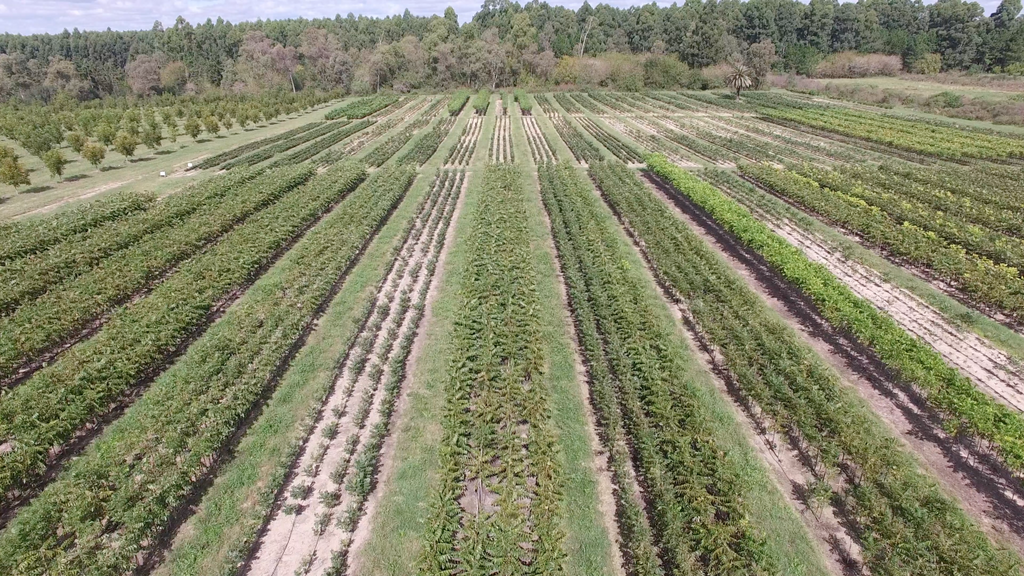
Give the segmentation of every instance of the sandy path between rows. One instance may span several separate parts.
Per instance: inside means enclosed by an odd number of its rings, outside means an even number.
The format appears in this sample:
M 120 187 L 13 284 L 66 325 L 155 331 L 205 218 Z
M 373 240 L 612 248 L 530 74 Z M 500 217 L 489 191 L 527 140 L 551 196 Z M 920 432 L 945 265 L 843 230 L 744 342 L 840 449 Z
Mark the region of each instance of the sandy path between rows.
M 800 291 L 783 280 L 757 255 L 749 251 L 736 239 L 725 231 L 699 208 L 677 193 L 658 190 L 658 194 L 686 224 L 708 242 L 724 259 L 801 338 L 836 370 L 842 382 L 858 393 L 908 451 L 915 454 L 922 466 L 959 505 L 994 539 L 1018 550 L 1024 550 L 1024 488 L 988 453 L 968 440 L 951 438 L 944 430 L 941 420 L 919 395 L 900 383 L 884 367 L 874 354 L 847 336 L 832 329 Z

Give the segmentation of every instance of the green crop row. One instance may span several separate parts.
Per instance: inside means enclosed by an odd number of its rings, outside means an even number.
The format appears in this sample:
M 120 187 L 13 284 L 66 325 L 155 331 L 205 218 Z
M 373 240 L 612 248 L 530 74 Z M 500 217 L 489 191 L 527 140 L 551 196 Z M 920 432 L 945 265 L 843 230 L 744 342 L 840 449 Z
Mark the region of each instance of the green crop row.
M 582 110 L 576 102 L 565 93 L 555 93 L 554 96 L 555 101 L 564 109 L 566 113 L 573 114 L 582 113 Z
M 645 296 L 647 279 L 629 263 L 612 221 L 603 219 L 601 203 L 592 192 L 592 185 L 570 164 L 540 166 L 541 193 L 550 218 L 580 345 L 587 365 L 591 394 L 616 486 L 619 526 L 628 573 L 641 575 L 668 574 L 764 574 L 777 572 L 765 554 L 763 539 L 748 521 L 741 479 L 714 435 L 710 414 L 689 371 L 700 370 L 698 362 L 689 355 L 686 345 L 670 330 Z M 640 485 L 650 514 L 649 525 L 632 484 L 628 446 L 632 446 Z
M 452 96 L 447 105 L 447 110 L 449 115 L 454 117 L 459 115 L 465 106 L 473 92 L 466 90 L 459 90 Z
M 14 260 L 38 253 L 55 245 L 67 243 L 70 247 L 80 242 L 80 234 L 87 233 L 94 228 L 112 222 L 116 222 L 151 207 L 156 199 L 154 195 L 147 193 L 120 192 L 98 201 L 62 212 L 52 216 L 8 223 L 0 225 L 0 265 L 5 265 Z
M 632 143 L 627 141 L 621 136 L 614 134 L 587 117 L 578 117 L 577 120 L 585 131 L 589 133 L 607 149 L 624 162 L 631 163 L 637 163 L 641 161 L 644 153 L 644 151 L 637 147 Z
M 559 114 L 551 115 L 551 121 L 559 135 L 571 151 L 578 162 L 587 164 L 599 161 L 603 159 L 603 155 L 600 150 L 589 141 L 578 129 Z
M 636 129 L 625 127 L 622 131 L 623 135 L 633 140 L 640 146 L 647 150 L 656 150 L 668 155 L 683 158 L 693 157 L 691 153 L 680 146 L 658 134 Z
M 833 370 L 793 332 L 718 254 L 680 219 L 624 165 L 601 163 L 590 169 L 605 197 L 637 240 L 659 279 L 684 305 L 699 333 L 717 351 L 741 394 L 769 421 L 765 426 L 779 429 L 798 442 L 821 489 L 829 491 L 824 501 L 841 508 L 860 544 L 866 569 L 873 574 L 955 574 L 1002 575 L 1019 574 L 1020 559 L 1013 553 L 995 545 L 929 477 L 854 392 L 845 387 Z
M 756 106 L 746 101 L 739 101 L 730 94 L 723 93 L 696 91 L 689 91 L 684 94 L 671 94 L 672 100 L 686 106 L 690 106 L 690 109 L 701 111 L 716 111 L 715 107 L 742 112 L 751 112 L 756 111 Z M 753 91 L 748 94 L 754 94 Z
M 0 537 L 0 571 L 6 574 L 57 573 L 121 574 L 136 569 L 139 561 L 155 551 L 159 537 L 198 488 L 197 481 L 209 472 L 246 418 L 275 385 L 277 377 L 369 241 L 404 196 L 416 172 L 409 168 L 397 167 L 377 171 L 317 225 L 212 326 L 117 420 L 11 521 Z M 307 186 L 336 197 L 363 172 L 342 166 L 336 175 L 316 179 Z
M 346 158 L 354 155 L 371 143 L 373 143 L 385 134 L 389 132 L 404 119 L 392 117 L 384 120 L 378 121 L 369 129 L 364 132 L 340 149 L 333 149 L 322 155 L 315 163 L 319 166 L 329 166 Z
M 959 245 L 969 252 L 1024 271 L 1024 242 L 1019 238 L 986 228 L 977 222 L 979 210 L 972 210 L 972 203 L 964 206 L 956 195 L 949 195 L 959 206 L 953 206 L 927 189 L 902 182 L 891 182 L 893 187 L 889 189 L 851 176 L 849 172 L 826 169 L 806 165 L 793 169 L 798 173 L 817 182 L 821 186 L 863 201 L 887 214 L 895 221 L 908 223 L 935 234 L 949 243 Z M 1024 230 L 1024 224 L 1020 214 L 1004 213 L 1003 223 L 1019 230 Z M 969 214 L 963 214 L 965 210 L 970 210 Z
M 607 110 L 586 94 L 577 92 L 570 95 L 568 99 L 575 101 L 577 105 L 590 112 L 596 115 L 608 114 L 608 110 Z
M 744 159 L 737 154 L 716 144 L 712 144 L 681 131 L 664 126 L 660 126 L 659 133 L 669 140 L 702 157 L 715 162 L 729 162 L 738 163 Z
M 758 111 L 768 118 L 794 122 L 816 128 L 913 152 L 951 159 L 971 158 L 988 159 L 1024 158 L 1024 141 L 977 131 L 969 131 L 949 126 L 937 125 L 845 108 L 810 105 L 795 105 L 791 99 L 784 104 L 770 99 Z
M 950 164 L 925 167 L 917 167 L 902 163 L 889 162 L 884 167 L 885 171 L 897 178 L 903 178 L 938 188 L 952 195 L 967 197 L 975 203 L 982 203 L 1005 210 L 1024 213 L 1024 187 L 1020 184 L 1024 177 L 1024 169 L 991 165 L 979 169 L 973 166 Z
M 481 89 L 473 99 L 472 105 L 476 114 L 481 115 L 485 115 L 489 105 L 490 97 L 490 91 L 486 89 Z
M 603 114 L 607 112 L 603 110 L 597 104 L 601 104 L 612 111 L 624 114 L 634 114 L 640 110 L 631 103 L 619 98 L 614 98 L 608 94 L 595 90 L 590 90 L 583 94 L 574 95 L 580 103 L 595 113 Z M 586 98 L 587 102 L 579 99 Z
M 877 353 L 879 358 L 904 380 L 919 390 L 931 405 L 948 418 L 950 427 L 957 433 L 973 435 L 988 441 L 1012 471 L 1024 472 L 1024 420 L 1019 413 L 1006 407 L 978 389 L 955 369 L 946 364 L 938 353 L 900 328 L 893 319 L 855 295 L 823 266 L 812 262 L 798 249 L 788 243 L 751 215 L 749 211 L 711 186 L 660 157 L 648 157 L 648 167 L 674 184 L 675 188 L 706 210 L 715 220 L 763 257 L 780 274 L 807 294 L 830 323 L 838 329 L 849 333 Z
M 208 251 L 187 263 L 144 298 L 116 312 L 95 336 L 76 345 L 0 399 L 0 437 L 13 448 L 0 456 L 0 492 L 23 486 L 36 479 L 48 460 L 47 448 L 67 442 L 83 425 L 106 412 L 116 401 L 158 367 L 233 298 L 233 292 L 249 284 L 259 272 L 279 255 L 278 251 L 366 176 L 360 166 L 345 165 L 317 178 L 235 229 Z M 309 169 L 274 172 L 280 179 L 303 180 L 309 177 Z
M 399 97 L 395 95 L 380 95 L 376 96 L 363 98 L 347 104 L 338 107 L 329 111 L 325 116 L 325 120 L 334 120 L 340 118 L 346 118 L 352 120 L 357 119 L 361 119 L 378 112 L 393 105 L 399 101 Z
M 518 575 L 558 573 L 563 559 L 560 499 L 561 472 L 554 449 L 544 351 L 541 341 L 541 319 L 528 223 L 523 219 L 527 198 L 518 168 L 508 164 L 488 164 L 478 184 L 479 204 L 464 243 L 468 259 L 459 292 L 462 304 L 455 319 L 450 367 L 447 376 L 438 469 L 439 475 L 431 494 L 419 570 L 424 575 L 461 573 Z M 465 510 L 460 502 L 465 489 L 481 483 L 495 496 L 492 509 Z M 531 542 L 530 548 L 520 547 L 521 542 Z
M 265 168 L 270 169 L 282 166 L 290 166 L 310 159 L 331 147 L 374 124 L 375 120 L 364 119 L 352 123 L 321 138 L 290 154 L 269 163 Z
M 401 130 L 391 136 L 386 140 L 379 144 L 364 157 L 364 161 L 371 166 L 377 167 L 381 166 L 391 158 L 408 143 L 415 133 L 428 124 L 431 119 L 431 111 L 428 109 L 422 112 L 412 121 Z
M 313 129 L 288 139 L 260 149 L 225 163 L 222 168 L 227 171 L 239 167 L 247 167 L 252 166 L 305 143 L 335 131 L 349 124 L 348 120 L 325 123 Z
M 180 223 L 153 234 L 142 241 L 103 260 L 93 270 L 53 288 L 38 299 L 21 307 L 12 314 L 0 319 L 0 378 L 6 380 L 18 373 L 20 367 L 70 340 L 95 321 L 152 283 L 174 266 L 199 252 L 247 218 L 279 200 L 313 175 L 313 170 L 306 168 L 290 168 L 266 173 L 247 183 L 238 183 L 225 198 L 207 206 Z
M 645 95 L 652 99 L 663 103 L 672 107 L 674 112 L 682 111 L 691 112 L 701 110 L 701 107 L 691 104 L 671 93 L 655 92 L 649 92 Z
M 414 126 L 408 125 L 379 144 L 364 157 L 365 162 L 371 166 L 377 167 L 381 166 L 391 158 L 396 153 L 406 145 L 413 136 L 416 130 Z
M 254 151 L 268 145 L 283 141 L 323 125 L 323 121 L 314 121 L 273 136 L 251 141 L 226 151 L 204 159 L 189 169 L 206 169 L 215 167 L 223 163 L 234 159 Z
M 471 120 L 466 123 L 458 141 L 449 151 L 444 163 L 445 165 L 467 166 L 472 158 L 474 152 L 480 135 L 481 126 Z M 473 133 L 475 129 L 477 131 L 475 135 Z
M 900 222 L 858 198 L 821 186 L 815 181 L 790 171 L 759 164 L 744 164 L 739 167 L 742 173 L 758 182 L 769 190 L 838 225 L 857 234 L 870 243 L 883 248 L 893 255 L 924 267 L 951 284 L 979 303 L 996 308 L 1017 319 L 1024 319 L 1024 282 L 1018 270 L 967 252 L 963 247 L 948 242 L 935 234 L 907 222 Z
M 439 113 L 441 109 L 446 107 L 446 103 L 444 97 L 437 97 L 429 104 L 424 112 L 424 116 L 428 119 L 432 119 Z
M 551 116 L 558 113 L 548 96 L 544 94 L 539 94 L 534 97 L 542 110 L 546 115 Z
M 533 104 L 532 99 L 526 91 L 520 88 L 514 89 L 514 100 L 518 103 L 523 114 L 530 115 L 532 112 Z
M 534 118 L 521 117 L 522 124 L 526 135 L 526 140 L 532 156 L 536 164 L 542 164 L 546 162 L 557 162 L 557 156 L 552 149 L 546 135 L 541 129 Z
M 862 147 L 844 145 L 837 142 L 829 142 L 824 139 L 813 139 L 802 136 L 788 135 L 779 130 L 779 126 L 765 123 L 756 120 L 735 117 L 729 118 L 715 119 L 722 123 L 759 136 L 765 140 L 777 145 L 782 145 L 789 155 L 794 155 L 800 162 L 806 158 L 806 154 L 801 155 L 801 151 L 813 153 L 841 163 L 848 163 L 884 160 L 884 156 L 869 151 Z
M 934 178 L 935 173 L 925 177 L 923 183 L 918 175 L 923 172 L 936 172 L 931 168 L 900 167 L 889 165 L 874 166 L 868 165 L 847 165 L 835 167 L 839 174 L 863 186 L 869 187 L 922 204 L 941 213 L 941 217 L 952 217 L 997 232 L 1024 239 L 1024 190 L 1003 191 L 997 187 L 997 179 L 983 170 L 971 169 L 967 186 L 951 178 Z M 967 171 L 962 167 L 955 167 L 962 171 Z M 1017 180 L 1017 188 L 1022 188 Z
M 156 234 L 185 222 L 208 206 L 217 202 L 256 176 L 255 172 L 248 171 L 235 175 L 227 175 L 206 180 L 153 205 L 150 209 L 102 225 L 77 235 L 72 242 L 58 244 L 35 256 L 9 263 L 0 269 L 0 284 L 5 288 L 0 293 L 0 314 L 9 314 L 17 308 L 30 302 L 47 291 L 57 290 L 63 282 L 70 281 L 92 270 L 110 257 L 150 239 Z
M 807 155 L 795 154 L 786 147 L 773 142 L 748 136 L 745 137 L 721 134 L 714 131 L 695 126 L 680 125 L 681 128 L 689 132 L 696 138 L 730 151 L 751 161 L 769 162 L 781 164 L 801 159 Z
M 650 99 L 641 94 L 631 93 L 633 94 L 621 93 L 607 93 L 606 97 L 629 106 L 638 111 L 645 114 L 660 114 L 666 112 L 673 112 L 672 108 L 665 103 Z
M 435 123 L 431 130 L 421 136 L 414 146 L 406 152 L 398 159 L 398 163 L 403 164 L 407 163 L 416 166 L 424 165 L 434 154 L 443 141 L 447 138 L 456 121 L 456 117 L 450 116 L 450 117 L 442 119 Z

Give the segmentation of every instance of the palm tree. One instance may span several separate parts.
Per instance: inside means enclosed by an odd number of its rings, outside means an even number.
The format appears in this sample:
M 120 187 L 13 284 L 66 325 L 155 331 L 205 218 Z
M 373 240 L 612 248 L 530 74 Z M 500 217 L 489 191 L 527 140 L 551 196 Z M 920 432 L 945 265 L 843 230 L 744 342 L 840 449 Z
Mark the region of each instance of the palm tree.
M 739 101 L 741 89 L 752 89 L 753 83 L 749 69 L 743 65 L 734 65 L 733 69 L 726 77 L 726 84 L 736 90 L 736 99 Z

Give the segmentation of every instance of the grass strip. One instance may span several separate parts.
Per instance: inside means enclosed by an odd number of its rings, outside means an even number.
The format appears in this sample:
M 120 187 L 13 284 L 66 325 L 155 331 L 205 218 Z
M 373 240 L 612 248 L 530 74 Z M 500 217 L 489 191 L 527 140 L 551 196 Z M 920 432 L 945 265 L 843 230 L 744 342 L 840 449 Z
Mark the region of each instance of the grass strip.
M 178 533 L 164 562 L 154 570 L 154 576 L 198 576 L 230 573 L 245 559 L 269 514 L 324 400 L 339 375 L 338 370 L 353 345 L 394 260 L 402 247 L 426 198 L 428 179 L 421 178 L 413 185 L 406 198 L 370 245 L 326 311 L 318 326 L 290 366 L 261 414 L 242 439 L 230 463 L 226 464 L 193 515 Z
M 380 95 L 378 96 L 370 97 L 357 100 L 331 110 L 325 116 L 325 120 L 333 120 L 338 118 L 361 119 L 378 112 L 398 102 L 399 98 L 397 95 Z
M 286 166 L 303 162 L 312 158 L 342 141 L 374 124 L 374 120 L 364 120 L 350 124 L 323 137 L 294 152 L 276 160 L 266 166 L 269 169 L 280 166 Z

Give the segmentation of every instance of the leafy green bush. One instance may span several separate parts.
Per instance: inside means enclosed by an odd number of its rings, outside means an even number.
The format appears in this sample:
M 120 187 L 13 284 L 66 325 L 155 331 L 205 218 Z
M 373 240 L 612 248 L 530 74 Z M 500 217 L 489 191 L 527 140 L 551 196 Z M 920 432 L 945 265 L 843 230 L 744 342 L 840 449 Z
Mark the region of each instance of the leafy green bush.
M 651 55 L 644 62 L 644 85 L 649 88 L 660 89 L 676 88 L 684 84 L 687 78 L 688 67 L 685 63 L 681 62 L 675 54 L 669 55 Z
M 964 104 L 962 95 L 949 91 L 944 91 L 931 96 L 927 100 L 927 105 L 938 108 L 961 108 Z
M 490 91 L 486 89 L 481 89 L 474 98 L 472 104 L 476 113 L 481 115 L 486 114 L 489 105 L 490 95 Z
M 470 90 L 460 90 L 452 96 L 448 103 L 447 108 L 449 115 L 456 116 L 460 113 L 468 101 L 471 95 Z

